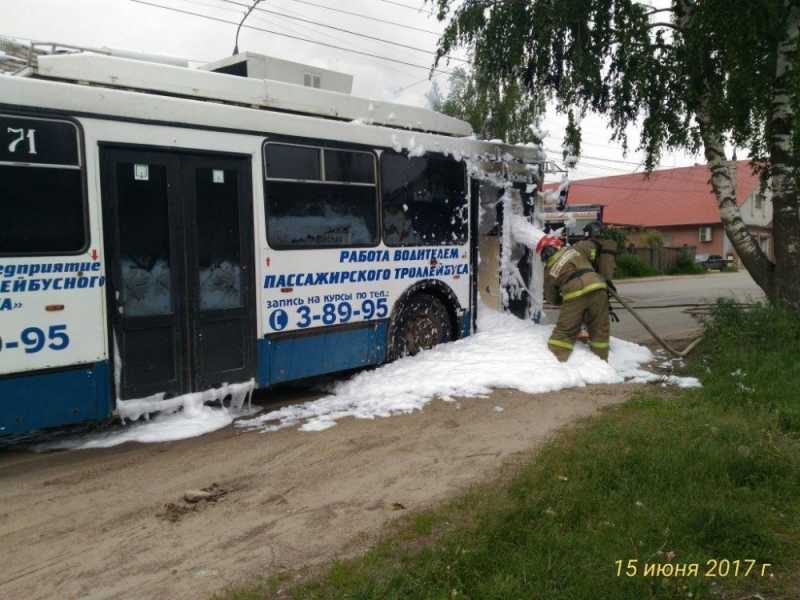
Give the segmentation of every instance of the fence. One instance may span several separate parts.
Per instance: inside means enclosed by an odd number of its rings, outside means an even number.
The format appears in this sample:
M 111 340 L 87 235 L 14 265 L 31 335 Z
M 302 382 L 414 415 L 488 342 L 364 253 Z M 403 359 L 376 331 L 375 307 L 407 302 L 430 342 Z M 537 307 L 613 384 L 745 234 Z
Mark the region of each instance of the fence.
M 686 252 L 694 262 L 696 251 L 696 247 L 692 246 L 676 247 L 669 247 L 657 246 L 641 248 L 628 247 L 624 252 L 636 256 L 645 263 L 651 266 L 660 272 L 665 273 L 671 270 L 675 266 L 682 255 Z

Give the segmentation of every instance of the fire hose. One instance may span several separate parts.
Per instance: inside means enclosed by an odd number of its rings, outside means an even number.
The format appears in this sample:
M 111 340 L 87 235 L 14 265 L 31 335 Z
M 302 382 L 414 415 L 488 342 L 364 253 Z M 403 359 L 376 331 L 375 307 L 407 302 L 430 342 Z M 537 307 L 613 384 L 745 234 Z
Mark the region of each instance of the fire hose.
M 622 299 L 614 290 L 609 288 L 608 293 L 627 310 L 667 352 L 676 357 L 681 358 L 685 357 L 699 344 L 703 337 L 703 334 L 693 340 L 683 351 L 679 351 L 670 346 L 667 342 L 660 337 L 638 313 L 633 307 Z

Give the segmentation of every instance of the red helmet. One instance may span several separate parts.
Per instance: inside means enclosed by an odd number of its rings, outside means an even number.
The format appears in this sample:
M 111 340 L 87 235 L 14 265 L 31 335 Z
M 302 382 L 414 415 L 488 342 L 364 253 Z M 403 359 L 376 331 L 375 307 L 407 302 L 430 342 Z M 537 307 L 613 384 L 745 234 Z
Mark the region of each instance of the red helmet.
M 548 235 L 544 235 L 538 242 L 535 250 L 537 254 L 541 255 L 542 251 L 545 247 L 552 247 L 556 249 L 560 249 L 562 247 L 562 243 L 560 239 L 556 237 Z

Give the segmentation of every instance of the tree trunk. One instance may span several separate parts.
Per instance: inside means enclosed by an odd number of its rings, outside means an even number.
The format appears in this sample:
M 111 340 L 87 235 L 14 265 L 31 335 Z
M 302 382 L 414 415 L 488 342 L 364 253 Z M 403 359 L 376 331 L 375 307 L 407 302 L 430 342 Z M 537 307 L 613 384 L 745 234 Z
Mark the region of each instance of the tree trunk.
M 741 216 L 736 198 L 736 182 L 729 167 L 725 153 L 723 136 L 712 124 L 707 105 L 716 90 L 705 88 L 705 99 L 701 99 L 696 114 L 704 147 L 704 152 L 711 174 L 711 184 L 717 200 L 721 221 L 729 238 L 745 268 L 770 300 L 774 299 L 776 291 L 774 271 L 774 265 L 763 251 L 755 238 L 747 228 Z M 696 3 L 690 0 L 679 0 L 681 10 L 677 20 L 682 29 L 688 29 L 695 14 Z
M 741 217 L 736 196 L 736 182 L 733 177 L 726 158 L 722 136 L 711 127 L 703 109 L 697 111 L 697 118 L 700 126 L 704 144 L 704 152 L 711 174 L 711 184 L 717 200 L 721 219 L 727 235 L 748 272 L 771 300 L 775 298 L 776 291 L 774 265 L 763 251 L 755 238 L 750 232 Z
M 774 241 L 776 298 L 800 314 L 800 200 L 798 196 L 795 151 L 793 144 L 793 129 L 795 117 L 791 96 L 792 79 L 795 75 L 794 71 L 798 40 L 800 33 L 800 11 L 793 1 L 786 0 L 787 15 L 784 36 L 778 47 L 776 72 L 769 125 L 770 176 L 773 195 L 773 237 Z

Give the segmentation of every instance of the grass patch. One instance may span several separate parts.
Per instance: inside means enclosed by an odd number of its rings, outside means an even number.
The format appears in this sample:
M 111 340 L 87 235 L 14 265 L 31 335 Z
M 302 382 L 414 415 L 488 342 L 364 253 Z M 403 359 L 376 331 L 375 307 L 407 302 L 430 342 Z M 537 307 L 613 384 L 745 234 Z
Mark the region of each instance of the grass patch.
M 615 279 L 655 276 L 661 274 L 658 270 L 634 254 L 622 254 L 618 256 L 616 263 L 616 275 Z
M 769 598 L 800 598 L 797 579 L 792 576 L 800 562 L 800 365 L 797 361 L 800 318 L 765 306 L 745 313 L 720 304 L 708 326 L 702 358 L 693 367 L 705 385 L 699 390 L 661 390 L 645 393 L 633 401 L 585 421 L 558 436 L 536 455 L 493 484 L 480 486 L 436 510 L 406 516 L 382 542 L 357 559 L 339 562 L 298 582 L 286 575 L 218 596 L 224 600 L 253 600 L 267 598 L 329 599 L 471 598 L 475 599 L 726 598 L 756 591 Z M 709 559 L 751 560 L 774 565 L 767 571 L 775 577 L 618 577 L 616 560 L 644 563 L 699 563 L 701 576 Z

